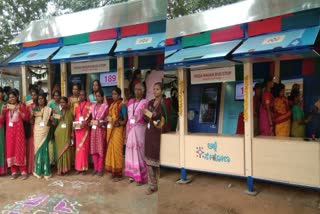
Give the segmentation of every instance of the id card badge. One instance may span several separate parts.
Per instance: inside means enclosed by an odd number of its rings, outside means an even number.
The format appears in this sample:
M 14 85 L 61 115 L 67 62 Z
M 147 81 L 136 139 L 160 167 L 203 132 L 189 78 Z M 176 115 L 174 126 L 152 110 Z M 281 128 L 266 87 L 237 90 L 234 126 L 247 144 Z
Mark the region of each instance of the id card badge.
M 61 123 L 61 128 L 65 129 L 67 126 L 64 122 L 62 125 Z
M 9 122 L 9 127 L 13 127 L 13 122 Z
M 111 124 L 109 123 L 108 122 L 107 128 L 110 129 L 111 128 Z
M 148 123 L 147 126 L 148 129 L 150 129 L 150 123 Z
M 45 126 L 44 122 L 40 122 L 40 127 L 44 127 Z
M 84 117 L 82 116 L 80 116 L 79 119 L 80 122 L 83 122 L 84 121 Z
M 133 119 L 130 119 L 130 124 L 135 124 L 136 121 L 135 118 L 131 118 Z
M 96 129 L 97 127 L 98 126 L 94 125 L 93 124 L 92 129 Z

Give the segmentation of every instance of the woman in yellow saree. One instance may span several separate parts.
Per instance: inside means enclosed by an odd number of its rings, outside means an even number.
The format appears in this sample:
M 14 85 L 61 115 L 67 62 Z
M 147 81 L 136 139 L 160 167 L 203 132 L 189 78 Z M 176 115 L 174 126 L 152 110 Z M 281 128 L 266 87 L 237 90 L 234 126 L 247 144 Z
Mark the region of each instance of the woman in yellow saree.
M 52 110 L 50 107 L 46 106 L 47 102 L 44 94 L 39 94 L 37 106 L 33 109 L 34 123 L 34 141 L 35 153 L 34 170 L 33 174 L 38 178 L 45 177 L 43 178 L 48 179 L 51 175 L 50 167 L 49 150 L 50 130 L 50 126 L 48 126 L 48 122 L 49 122 Z
M 275 136 L 288 137 L 290 136 L 291 117 L 291 113 L 289 105 L 288 100 L 285 96 L 285 87 L 283 84 L 279 84 L 277 90 L 277 96 L 274 100 L 274 114 L 275 132 Z
M 107 140 L 106 165 L 106 171 L 111 173 L 114 182 L 120 181 L 122 177 L 123 161 L 123 154 L 124 136 L 124 132 L 127 121 L 127 110 L 126 106 L 122 103 L 121 96 L 121 91 L 118 87 L 112 90 L 112 97 L 114 102 L 111 104 L 107 118 L 108 122 L 107 129 Z

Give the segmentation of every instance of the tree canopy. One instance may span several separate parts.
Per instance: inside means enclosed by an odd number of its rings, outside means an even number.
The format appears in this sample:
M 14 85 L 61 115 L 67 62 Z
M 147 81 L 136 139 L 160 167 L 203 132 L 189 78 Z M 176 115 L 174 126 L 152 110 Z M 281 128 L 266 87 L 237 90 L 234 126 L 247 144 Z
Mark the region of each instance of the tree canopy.
M 18 48 L 8 43 L 25 28 L 26 28 L 31 21 L 42 19 L 51 16 L 55 16 L 103 6 L 110 4 L 112 4 L 130 1 L 131 0 L 8 0 L 4 1 L 0 1 L 0 55 L 0 62 L 7 57 Z M 168 18 L 172 18 L 190 14 L 204 10 L 236 2 L 240 0 L 168 0 Z

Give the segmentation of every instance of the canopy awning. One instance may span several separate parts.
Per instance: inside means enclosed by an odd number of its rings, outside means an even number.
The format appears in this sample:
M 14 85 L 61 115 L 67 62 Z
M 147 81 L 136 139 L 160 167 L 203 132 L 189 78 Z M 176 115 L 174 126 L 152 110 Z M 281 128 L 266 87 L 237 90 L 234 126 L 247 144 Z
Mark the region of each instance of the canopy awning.
M 100 58 L 108 56 L 115 43 L 116 40 L 105 40 L 103 41 L 92 42 L 75 45 L 65 46 L 61 48 L 61 49 L 52 59 L 53 62 L 64 62 L 77 61 L 95 58 Z
M 275 33 L 249 38 L 233 53 L 234 59 L 241 60 L 248 58 L 259 59 L 276 57 L 281 60 L 282 59 L 292 59 L 297 58 L 312 57 L 318 55 L 315 51 L 315 43 L 319 41 L 318 37 L 320 26 L 308 28 L 305 29 L 293 30 L 283 32 Z
M 165 68 L 184 66 L 188 66 L 206 64 L 210 64 L 218 62 L 222 62 L 226 60 L 226 58 L 234 49 L 238 47 L 242 40 L 236 40 L 232 41 L 217 43 L 197 47 L 185 48 L 187 49 L 182 49 L 165 59 Z
M 142 35 L 130 37 L 126 37 L 119 40 L 117 46 L 115 50 L 115 54 L 118 55 L 128 55 L 138 53 L 136 54 L 143 53 L 141 54 L 146 53 L 164 51 L 165 45 L 165 33 L 158 33 L 154 34 Z
M 39 64 L 49 62 L 49 58 L 61 47 L 52 47 L 50 48 L 37 49 L 27 50 L 27 49 L 22 51 L 19 55 L 12 59 L 9 63 L 9 65 L 14 65 L 33 64 Z

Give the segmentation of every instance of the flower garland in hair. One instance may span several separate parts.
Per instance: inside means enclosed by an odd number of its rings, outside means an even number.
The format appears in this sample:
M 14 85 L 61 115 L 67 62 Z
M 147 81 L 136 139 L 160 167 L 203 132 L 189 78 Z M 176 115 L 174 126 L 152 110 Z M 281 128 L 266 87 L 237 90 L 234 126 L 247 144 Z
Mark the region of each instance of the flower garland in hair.
M 181 79 L 179 82 L 178 95 L 179 112 L 179 116 L 180 116 L 182 115 L 183 101 L 182 99 L 183 97 L 184 83 Z
M 243 111 L 244 117 L 244 121 L 247 121 L 248 119 L 248 90 L 249 78 L 247 74 L 244 78 L 244 93 L 243 91 L 244 95 L 244 113 Z

